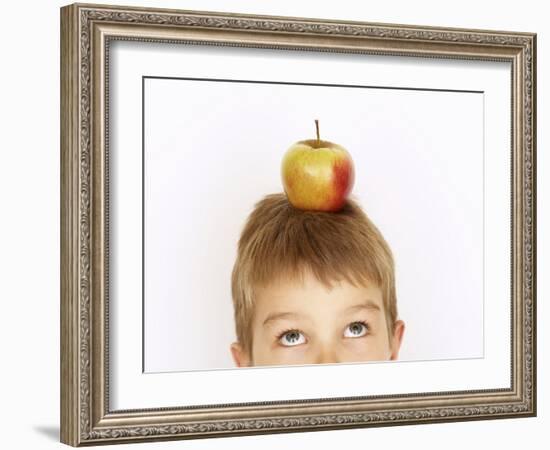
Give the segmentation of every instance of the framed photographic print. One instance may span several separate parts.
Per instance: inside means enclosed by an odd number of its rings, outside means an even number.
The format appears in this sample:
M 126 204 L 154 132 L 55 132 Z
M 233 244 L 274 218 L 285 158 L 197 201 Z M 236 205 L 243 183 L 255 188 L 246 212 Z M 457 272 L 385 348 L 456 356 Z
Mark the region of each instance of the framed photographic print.
M 532 416 L 536 415 L 536 35 L 532 33 L 419 26 L 247 14 L 83 4 L 61 7 L 61 442 L 74 446 Z

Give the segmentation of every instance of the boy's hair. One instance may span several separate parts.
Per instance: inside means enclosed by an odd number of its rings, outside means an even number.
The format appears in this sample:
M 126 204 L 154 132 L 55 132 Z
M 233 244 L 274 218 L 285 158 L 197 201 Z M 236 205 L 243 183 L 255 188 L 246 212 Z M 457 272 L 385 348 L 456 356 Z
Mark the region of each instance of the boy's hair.
M 252 345 L 252 332 L 251 327 L 254 311 L 255 287 L 266 286 L 277 279 L 302 280 L 305 270 L 310 270 L 319 281 L 331 289 L 331 281 L 340 281 L 344 279 L 355 286 L 375 283 L 381 288 L 390 340 L 397 317 L 394 265 L 391 249 L 380 232 L 363 211 L 356 201 L 349 197 L 342 209 L 336 212 L 328 212 L 297 209 L 290 204 L 285 193 L 268 194 L 255 205 L 247 220 L 238 242 L 237 256 L 232 273 L 232 295 L 237 339 L 247 354 L 251 355 Z

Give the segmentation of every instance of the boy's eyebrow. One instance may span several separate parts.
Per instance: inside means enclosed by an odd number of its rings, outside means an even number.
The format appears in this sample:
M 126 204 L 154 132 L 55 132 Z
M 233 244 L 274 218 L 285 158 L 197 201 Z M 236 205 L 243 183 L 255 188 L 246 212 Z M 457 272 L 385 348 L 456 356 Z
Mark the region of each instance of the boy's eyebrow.
M 352 311 L 364 309 L 370 310 L 379 311 L 381 310 L 380 306 L 372 300 L 367 298 L 364 302 L 347 308 L 347 311 Z
M 280 312 L 278 313 L 273 313 L 269 314 L 265 320 L 264 319 L 263 326 L 264 326 L 271 322 L 281 319 L 288 318 L 298 318 L 302 317 L 302 315 L 298 313 L 292 312 Z

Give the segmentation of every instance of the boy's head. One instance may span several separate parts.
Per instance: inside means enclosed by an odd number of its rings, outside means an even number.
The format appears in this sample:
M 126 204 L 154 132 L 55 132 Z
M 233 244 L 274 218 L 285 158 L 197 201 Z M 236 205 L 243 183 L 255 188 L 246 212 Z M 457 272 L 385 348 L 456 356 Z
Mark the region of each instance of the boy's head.
M 405 324 L 397 318 L 397 312 L 393 258 L 391 250 L 379 231 L 353 199 L 349 198 L 343 208 L 337 212 L 306 211 L 294 208 L 288 201 L 285 193 L 269 194 L 256 204 L 245 225 L 238 243 L 238 252 L 232 275 L 232 291 L 237 339 L 230 347 L 237 366 L 329 363 L 397 359 Z

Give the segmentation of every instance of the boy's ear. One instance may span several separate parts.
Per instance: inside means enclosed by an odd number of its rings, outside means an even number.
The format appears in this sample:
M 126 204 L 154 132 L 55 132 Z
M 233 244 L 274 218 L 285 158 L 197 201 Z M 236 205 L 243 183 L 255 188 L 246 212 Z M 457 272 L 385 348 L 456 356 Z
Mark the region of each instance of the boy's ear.
M 405 323 L 401 320 L 397 320 L 394 325 L 393 331 L 390 360 L 397 360 L 398 356 L 401 345 L 404 332 L 405 328 Z
M 247 353 L 243 349 L 243 348 L 239 342 L 235 342 L 231 344 L 230 348 L 232 355 L 234 361 L 237 367 L 246 367 L 250 365 L 250 359 Z

